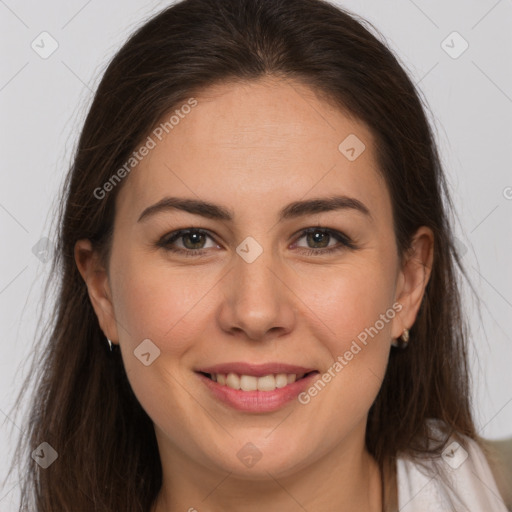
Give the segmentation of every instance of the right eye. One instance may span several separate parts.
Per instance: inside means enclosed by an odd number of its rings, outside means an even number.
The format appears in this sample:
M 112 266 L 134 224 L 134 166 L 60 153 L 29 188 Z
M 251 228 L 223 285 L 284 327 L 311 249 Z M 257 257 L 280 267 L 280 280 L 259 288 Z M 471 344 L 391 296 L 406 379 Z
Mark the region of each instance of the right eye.
M 206 253 L 204 245 L 206 238 L 213 239 L 209 233 L 205 230 L 196 228 L 189 228 L 175 231 L 165 235 L 157 243 L 158 246 L 168 251 L 189 256 L 199 256 Z M 176 247 L 175 242 L 180 239 L 183 247 Z

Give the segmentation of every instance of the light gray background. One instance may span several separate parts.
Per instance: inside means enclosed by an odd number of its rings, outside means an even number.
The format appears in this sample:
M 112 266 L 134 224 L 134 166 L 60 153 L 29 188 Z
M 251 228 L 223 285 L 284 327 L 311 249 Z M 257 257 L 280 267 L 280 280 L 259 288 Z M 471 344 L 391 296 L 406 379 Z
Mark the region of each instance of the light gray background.
M 472 326 L 471 362 L 474 381 L 474 408 L 480 433 L 491 439 L 512 436 L 512 272 L 509 258 L 512 251 L 512 148 L 512 0 L 460 0 L 448 2 L 440 0 L 368 0 L 364 2 L 352 1 L 336 2 L 369 20 L 382 32 L 420 87 L 433 112 L 438 141 L 460 219 L 456 234 L 465 253 L 464 263 L 483 303 L 481 318 L 470 299 L 465 307 Z M 0 227 L 1 231 L 0 316 L 0 482 L 0 511 L 14 511 L 18 492 L 16 479 L 4 481 L 16 436 L 24 431 L 23 416 L 11 412 L 31 350 L 41 289 L 47 268 L 32 252 L 33 245 L 49 233 L 49 212 L 67 168 L 87 108 L 105 65 L 131 32 L 153 13 L 165 7 L 169 2 L 74 0 L 28 1 L 0 0 L 0 34 L 3 53 L 0 73 L 1 141 Z M 48 59 L 42 59 L 30 45 L 45 30 L 58 42 L 58 48 Z M 456 30 L 470 46 L 459 58 L 453 58 L 441 47 L 444 40 Z M 448 38 L 452 53 L 462 48 L 460 39 Z M 18 404 L 18 410 L 22 412 L 26 404 Z

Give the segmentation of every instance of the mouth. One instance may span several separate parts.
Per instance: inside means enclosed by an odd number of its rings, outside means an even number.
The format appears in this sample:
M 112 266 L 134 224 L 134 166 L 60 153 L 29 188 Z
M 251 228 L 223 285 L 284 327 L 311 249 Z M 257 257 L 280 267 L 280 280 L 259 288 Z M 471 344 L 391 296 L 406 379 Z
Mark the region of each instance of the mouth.
M 239 411 L 255 413 L 273 412 L 294 401 L 298 403 L 297 396 L 311 385 L 321 372 L 308 368 L 277 364 L 254 366 L 255 365 L 239 364 L 220 365 L 207 369 L 203 368 L 195 372 L 210 392 L 210 397 L 221 404 L 226 405 Z

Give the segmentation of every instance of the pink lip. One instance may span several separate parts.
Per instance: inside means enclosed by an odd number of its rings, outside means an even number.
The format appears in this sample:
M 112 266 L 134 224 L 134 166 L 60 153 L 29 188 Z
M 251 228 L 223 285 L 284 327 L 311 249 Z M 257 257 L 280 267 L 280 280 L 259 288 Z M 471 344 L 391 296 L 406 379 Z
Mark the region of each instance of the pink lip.
M 219 384 L 201 373 L 196 373 L 199 377 L 217 399 L 237 410 L 247 412 L 258 413 L 271 412 L 279 409 L 290 402 L 296 399 L 301 392 L 311 385 L 313 380 L 320 374 L 316 372 L 310 374 L 299 380 L 285 386 L 281 388 L 277 388 L 273 391 L 248 391 L 236 390 L 224 385 Z M 295 371 L 283 371 L 275 373 L 295 373 Z M 260 375 L 274 373 L 274 371 L 268 371 Z M 225 373 L 221 371 L 216 371 L 212 373 Z M 247 376 L 248 373 L 241 372 Z
M 212 374 L 219 373 L 223 374 L 234 373 L 238 375 L 247 375 L 259 377 L 271 374 L 285 373 L 288 374 L 305 374 L 316 370 L 315 369 L 281 363 L 276 363 L 254 364 L 242 362 L 234 362 L 232 363 L 226 363 L 218 364 L 213 366 L 196 369 L 195 371 Z

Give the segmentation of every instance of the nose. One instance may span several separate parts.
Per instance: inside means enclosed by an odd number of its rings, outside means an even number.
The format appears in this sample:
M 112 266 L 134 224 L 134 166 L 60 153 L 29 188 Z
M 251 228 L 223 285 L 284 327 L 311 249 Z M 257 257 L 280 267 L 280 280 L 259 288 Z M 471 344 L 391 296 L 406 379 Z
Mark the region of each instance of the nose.
M 289 275 L 290 269 L 286 270 L 281 262 L 277 261 L 270 250 L 264 250 L 257 259 L 249 263 L 237 254 L 234 259 L 234 266 L 223 281 L 224 289 L 224 299 L 221 306 L 218 319 L 223 330 L 229 334 L 256 341 L 264 341 L 276 338 L 292 331 L 294 326 L 296 314 L 293 302 L 293 293 L 289 285 L 286 281 L 286 275 Z

